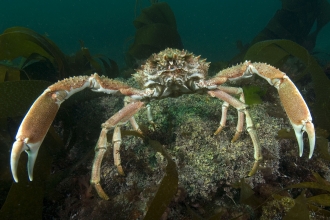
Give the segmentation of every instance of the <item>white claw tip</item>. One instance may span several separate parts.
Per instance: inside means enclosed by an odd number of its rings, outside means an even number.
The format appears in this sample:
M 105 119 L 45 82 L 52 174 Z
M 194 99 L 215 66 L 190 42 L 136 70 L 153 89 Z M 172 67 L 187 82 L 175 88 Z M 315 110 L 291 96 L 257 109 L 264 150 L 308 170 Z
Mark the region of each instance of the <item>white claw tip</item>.
M 15 182 L 18 183 L 18 177 L 17 176 L 13 176 Z

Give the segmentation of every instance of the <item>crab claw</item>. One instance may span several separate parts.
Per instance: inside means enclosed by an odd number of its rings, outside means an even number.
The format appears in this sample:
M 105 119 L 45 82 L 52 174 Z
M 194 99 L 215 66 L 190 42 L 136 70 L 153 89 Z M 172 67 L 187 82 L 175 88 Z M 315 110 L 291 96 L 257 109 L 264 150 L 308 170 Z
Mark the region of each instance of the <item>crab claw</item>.
M 260 76 L 265 79 L 273 86 L 277 88 L 280 98 L 281 102 L 290 121 L 294 129 L 296 137 L 298 142 L 299 148 L 299 155 L 302 156 L 303 152 L 303 133 L 306 131 L 308 135 L 310 148 L 309 157 L 310 158 L 312 157 L 315 145 L 315 133 L 314 126 L 312 122 L 312 118 L 310 112 L 306 103 L 299 91 L 294 84 L 286 74 L 277 69 L 272 66 L 262 63 L 254 63 L 248 66 L 247 70 Z
M 301 157 L 303 153 L 303 133 L 306 132 L 307 132 L 308 135 L 310 148 L 309 157 L 310 158 L 312 157 L 315 145 L 315 135 L 314 126 L 311 120 L 309 121 L 304 121 L 303 124 L 299 125 L 297 125 L 292 122 L 291 123 L 294 129 L 296 137 L 298 142 L 299 150 L 299 156 Z
M 313 154 L 315 146 L 315 133 L 314 126 L 312 122 L 312 118 L 309 110 L 304 100 L 299 91 L 290 79 L 286 76 L 284 76 L 279 85 L 278 90 L 282 104 L 294 129 L 296 137 L 298 142 L 299 150 L 299 155 L 302 156 L 303 152 L 303 133 L 306 131 L 308 135 L 310 148 L 309 157 L 310 159 Z
M 25 151 L 28 155 L 28 162 L 27 166 L 29 178 L 32 182 L 33 178 L 33 169 L 40 146 L 46 135 L 49 129 L 51 124 L 54 119 L 59 107 L 59 103 L 56 103 L 58 94 L 61 92 L 51 92 L 48 88 L 45 91 L 33 104 L 23 120 L 19 128 L 11 153 L 11 169 L 14 180 L 18 182 L 17 170 L 18 166 L 19 159 L 22 152 Z
M 27 162 L 28 175 L 31 182 L 33 179 L 33 169 L 41 143 L 41 142 L 33 144 L 31 143 L 28 144 L 28 137 L 24 140 L 19 139 L 15 142 L 14 142 L 11 154 L 11 158 L 10 161 L 12 174 L 15 181 L 16 182 L 18 182 L 17 169 L 20 156 L 23 151 L 25 151 L 28 155 L 28 164 Z

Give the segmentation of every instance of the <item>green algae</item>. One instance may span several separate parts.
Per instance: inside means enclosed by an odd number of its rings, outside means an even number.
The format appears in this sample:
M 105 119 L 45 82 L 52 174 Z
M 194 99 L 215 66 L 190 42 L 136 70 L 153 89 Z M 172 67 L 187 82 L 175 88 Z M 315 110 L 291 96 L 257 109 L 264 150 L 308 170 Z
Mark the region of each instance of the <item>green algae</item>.
M 263 102 L 261 98 L 263 96 L 266 94 L 266 89 L 260 88 L 262 87 L 255 86 L 251 85 L 253 86 L 244 86 L 243 88 L 245 100 L 245 103 L 249 105 L 257 104 L 261 104 Z

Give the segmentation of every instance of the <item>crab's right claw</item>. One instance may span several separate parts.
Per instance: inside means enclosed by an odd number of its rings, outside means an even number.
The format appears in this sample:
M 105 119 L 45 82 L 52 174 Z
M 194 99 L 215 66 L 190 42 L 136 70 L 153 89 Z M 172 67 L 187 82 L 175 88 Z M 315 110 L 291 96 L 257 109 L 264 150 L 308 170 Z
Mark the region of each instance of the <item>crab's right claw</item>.
M 18 166 L 19 159 L 22 152 L 25 151 L 28 155 L 28 165 L 27 163 L 28 175 L 31 182 L 33 179 L 33 169 L 37 156 L 41 143 L 32 144 L 28 144 L 28 139 L 22 140 L 18 139 L 18 140 L 14 142 L 11 154 L 11 158 L 10 161 L 12 174 L 15 181 L 16 182 L 18 182 L 17 170 Z

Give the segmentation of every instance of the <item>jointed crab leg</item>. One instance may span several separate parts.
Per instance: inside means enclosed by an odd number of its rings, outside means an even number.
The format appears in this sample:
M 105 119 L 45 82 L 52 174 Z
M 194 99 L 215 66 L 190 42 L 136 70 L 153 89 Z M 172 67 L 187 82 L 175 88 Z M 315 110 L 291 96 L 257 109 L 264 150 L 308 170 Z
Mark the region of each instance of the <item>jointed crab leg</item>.
M 126 122 L 132 118 L 134 114 L 135 114 L 143 107 L 144 103 L 139 101 L 133 102 L 126 105 L 123 108 L 104 123 L 102 125 L 102 130 L 99 139 L 95 148 L 95 152 L 96 151 L 92 170 L 91 183 L 95 188 L 100 197 L 106 200 L 110 199 L 103 190 L 100 184 L 99 185 L 100 179 L 100 173 L 101 163 L 104 155 L 107 149 L 108 142 L 107 139 L 107 133 L 109 130 L 114 128 L 113 140 L 114 148 L 114 162 L 117 167 L 119 174 L 124 175 L 123 168 L 122 170 L 119 148 L 120 150 L 121 138 L 120 128 L 118 125 Z
M 221 111 L 222 113 L 221 118 L 218 129 L 214 132 L 214 135 L 216 135 L 222 131 L 226 124 L 227 117 L 227 113 L 228 111 L 229 105 L 228 103 L 224 101 L 222 105 L 222 111 Z
M 65 79 L 54 84 L 49 87 L 39 96 L 30 109 L 23 120 L 16 137 L 16 141 L 14 142 L 11 154 L 11 168 L 14 179 L 16 182 L 18 181 L 17 172 L 18 161 L 22 152 L 26 151 L 28 155 L 28 172 L 29 178 L 32 182 L 33 176 L 33 167 L 41 144 L 50 126 L 56 115 L 61 103 L 67 99 L 73 94 L 89 87 L 92 91 L 112 94 L 121 93 L 128 96 L 140 97 L 141 95 L 139 90 L 133 90 L 127 85 L 121 82 L 98 76 L 96 73 L 91 76 L 82 76 Z
M 222 86 L 218 86 L 217 89 L 218 89 L 229 94 L 235 95 L 239 95 L 240 96 L 239 99 L 242 103 L 245 103 L 245 100 L 243 90 L 242 88 L 230 87 Z M 236 132 L 233 138 L 232 137 L 232 142 L 235 142 L 239 137 L 243 130 L 244 116 L 244 112 L 238 110 L 238 118 L 237 123 Z M 219 127 L 214 134 L 216 135 L 217 134 L 224 128 L 226 121 L 227 113 L 229 105 L 226 101 L 222 105 L 222 114 Z
M 114 163 L 117 168 L 118 174 L 124 176 L 125 174 L 121 165 L 120 148 L 122 141 L 120 127 L 118 126 L 116 126 L 114 130 L 112 142 L 113 144 L 113 151 Z
M 249 176 L 252 176 L 257 170 L 259 162 L 262 160 L 261 148 L 260 147 L 259 139 L 258 139 L 256 131 L 249 113 L 247 109 L 246 110 L 247 105 L 240 101 L 223 91 L 219 90 L 213 90 L 215 91 L 210 91 L 207 93 L 213 97 L 216 97 L 228 103 L 232 106 L 236 108 L 241 113 L 245 114 L 246 118 L 247 131 L 248 131 L 253 143 L 254 149 L 254 154 L 255 162 L 252 170 L 250 171 Z

